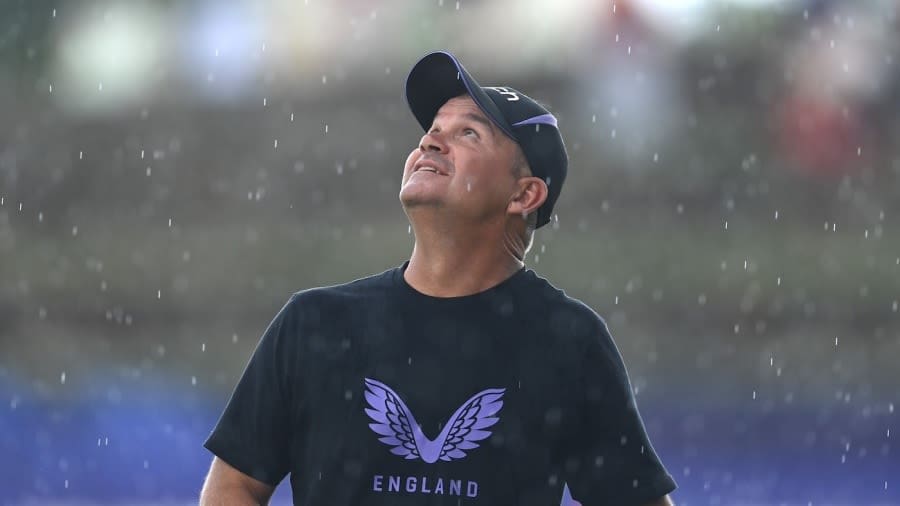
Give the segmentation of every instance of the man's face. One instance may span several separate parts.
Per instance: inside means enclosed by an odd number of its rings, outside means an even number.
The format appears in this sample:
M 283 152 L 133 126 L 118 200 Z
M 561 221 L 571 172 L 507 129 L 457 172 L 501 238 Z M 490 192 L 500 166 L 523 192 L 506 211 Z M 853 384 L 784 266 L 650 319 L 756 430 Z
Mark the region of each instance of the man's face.
M 429 131 L 423 136 L 418 147 L 412 151 L 405 164 L 400 194 L 400 198 L 407 212 L 417 207 L 424 206 L 443 208 L 463 219 L 482 222 L 505 216 L 510 199 L 516 191 L 516 178 L 512 166 L 516 157 L 517 145 L 488 119 L 467 94 L 450 100 L 440 108 Z

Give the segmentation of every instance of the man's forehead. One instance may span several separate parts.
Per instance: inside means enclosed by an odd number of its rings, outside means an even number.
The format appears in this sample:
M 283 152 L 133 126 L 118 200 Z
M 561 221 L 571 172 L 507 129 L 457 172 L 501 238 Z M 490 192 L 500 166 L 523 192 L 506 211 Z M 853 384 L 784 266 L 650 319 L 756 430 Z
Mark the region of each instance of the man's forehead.
M 466 113 L 473 113 L 486 119 L 488 119 L 480 108 L 470 96 L 466 94 L 451 98 L 441 106 L 436 115 L 448 114 L 452 110 L 460 110 Z

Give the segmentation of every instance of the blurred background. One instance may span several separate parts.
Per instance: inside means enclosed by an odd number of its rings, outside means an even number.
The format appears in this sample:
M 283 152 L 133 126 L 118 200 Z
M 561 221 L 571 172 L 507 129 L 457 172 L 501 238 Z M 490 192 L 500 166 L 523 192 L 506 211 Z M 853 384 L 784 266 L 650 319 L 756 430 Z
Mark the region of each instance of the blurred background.
M 403 162 L 421 134 L 401 95 L 407 71 L 419 57 L 436 48 L 453 50 L 483 85 L 509 84 L 544 102 L 557 116 L 570 153 L 570 173 L 552 223 L 538 231 L 528 265 L 604 315 L 623 354 L 653 443 L 680 487 L 673 496 L 680 505 L 787 504 L 900 505 L 900 396 L 900 64 L 900 5 L 894 0 L 564 0 L 363 0 L 117 1 L 4 0 L 0 5 L 0 504 L 194 504 L 212 455 L 200 446 L 214 424 L 262 331 L 292 292 L 314 286 L 340 283 L 400 265 L 414 243 L 397 197 Z M 290 502 L 287 483 L 276 492 L 275 504 Z

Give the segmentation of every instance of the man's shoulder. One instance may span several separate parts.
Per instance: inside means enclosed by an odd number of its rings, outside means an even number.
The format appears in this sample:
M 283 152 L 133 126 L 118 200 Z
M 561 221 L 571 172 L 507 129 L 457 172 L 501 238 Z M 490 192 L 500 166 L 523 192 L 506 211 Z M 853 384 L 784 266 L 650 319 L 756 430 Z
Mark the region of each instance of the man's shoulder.
M 315 287 L 301 290 L 294 293 L 290 298 L 289 305 L 302 305 L 319 304 L 352 300 L 360 298 L 381 296 L 394 285 L 397 268 L 392 268 L 380 273 L 364 277 L 351 281 L 339 284 Z
M 602 317 L 590 306 L 581 300 L 568 294 L 562 289 L 556 287 L 548 280 L 531 271 L 532 280 L 531 285 L 541 312 L 549 319 L 551 328 L 568 331 L 578 331 L 592 333 L 598 329 L 605 329 L 606 324 Z

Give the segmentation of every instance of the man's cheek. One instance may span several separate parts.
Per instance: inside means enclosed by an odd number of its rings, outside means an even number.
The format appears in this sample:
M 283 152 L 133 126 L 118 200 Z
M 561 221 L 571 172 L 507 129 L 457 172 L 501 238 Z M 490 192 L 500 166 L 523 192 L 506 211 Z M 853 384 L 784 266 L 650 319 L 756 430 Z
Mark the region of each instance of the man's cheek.
M 414 149 L 408 156 L 404 166 L 404 173 L 407 173 L 411 168 L 413 164 L 417 161 L 418 157 L 418 150 Z

